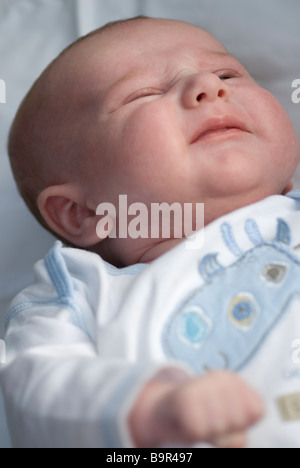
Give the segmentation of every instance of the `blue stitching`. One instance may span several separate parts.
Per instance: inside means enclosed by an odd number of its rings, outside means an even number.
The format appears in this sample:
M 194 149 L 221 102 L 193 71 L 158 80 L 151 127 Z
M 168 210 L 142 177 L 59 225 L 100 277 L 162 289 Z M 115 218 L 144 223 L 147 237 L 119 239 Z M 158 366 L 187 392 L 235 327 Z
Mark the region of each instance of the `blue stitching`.
M 234 256 L 239 257 L 244 254 L 240 248 L 236 242 L 233 236 L 232 230 L 230 225 L 231 224 L 223 222 L 220 228 L 223 239 L 223 240 L 228 248 Z
M 217 259 L 218 255 L 217 253 L 213 253 L 205 256 L 199 263 L 199 271 L 205 282 L 207 282 L 216 275 L 218 275 L 224 268 L 219 262 Z
M 244 229 L 249 238 L 254 245 L 260 245 L 264 243 L 264 241 L 259 230 L 257 223 L 252 219 L 247 219 L 245 224 Z
M 45 265 L 52 282 L 60 298 L 73 296 L 73 286 L 71 281 L 64 261 L 60 251 L 62 247 L 62 242 L 56 242 L 54 247 L 50 251 L 45 258 Z
M 59 296 L 61 303 L 69 307 L 73 313 L 72 316 L 73 323 L 84 332 L 87 336 L 91 337 L 87 327 L 83 316 L 79 310 L 76 302 L 74 299 L 74 290 L 71 278 L 66 266 L 65 261 L 61 253 L 62 243 L 58 241 L 56 242 L 54 247 L 48 254 L 45 259 L 45 265 L 51 280 Z
M 45 258 L 45 266 L 54 287 L 58 295 L 58 298 L 48 299 L 43 301 L 29 302 L 18 304 L 12 308 L 7 317 L 5 323 L 6 329 L 7 329 L 11 320 L 18 315 L 28 309 L 51 304 L 59 306 L 60 305 L 64 305 L 70 309 L 73 323 L 85 333 L 90 339 L 91 337 L 82 314 L 81 314 L 77 304 L 74 298 L 74 290 L 71 278 L 68 271 L 63 257 L 61 253 L 62 243 L 58 241 Z
M 137 264 L 122 268 L 118 268 L 106 262 L 105 261 L 105 266 L 108 273 L 112 276 L 131 275 L 133 276 L 145 270 L 148 266 L 147 264 Z
M 277 221 L 277 232 L 275 241 L 285 244 L 288 246 L 290 245 L 291 241 L 291 234 L 289 226 L 287 223 L 287 222 L 280 218 L 278 218 Z
M 26 302 L 18 304 L 11 309 L 5 320 L 5 331 L 6 333 L 10 323 L 13 319 L 26 310 L 48 305 L 59 306 L 64 305 L 70 309 L 73 323 L 79 328 L 91 339 L 91 336 L 81 315 L 78 310 L 75 302 L 68 298 L 52 298 L 44 301 L 30 302 Z
M 8 328 L 11 321 L 12 320 L 21 313 L 29 309 L 38 307 L 52 304 L 54 305 L 58 305 L 62 304 L 60 300 L 56 300 L 51 298 L 44 301 L 30 302 L 24 302 L 13 307 L 12 308 L 8 314 L 5 320 L 5 330 L 7 331 Z

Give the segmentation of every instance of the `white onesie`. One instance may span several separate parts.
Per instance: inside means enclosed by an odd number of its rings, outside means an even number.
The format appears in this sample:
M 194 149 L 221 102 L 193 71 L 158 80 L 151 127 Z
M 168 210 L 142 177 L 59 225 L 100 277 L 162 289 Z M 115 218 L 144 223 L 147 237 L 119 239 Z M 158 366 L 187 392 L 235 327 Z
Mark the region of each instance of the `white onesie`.
M 300 447 L 300 192 L 292 192 L 289 197 L 274 196 L 225 216 L 205 227 L 203 244 L 189 249 L 190 240 L 186 240 L 149 265 L 140 264 L 121 269 L 112 267 L 95 254 L 64 247 L 58 241 L 43 261 L 35 266 L 36 283 L 17 296 L 12 305 L 7 321 L 7 363 L 0 374 L 13 445 L 19 447 L 131 447 L 132 443 L 125 421 L 138 393 L 147 380 L 157 375 L 161 378 L 180 379 L 218 369 L 232 369 L 246 379 L 264 398 L 267 412 L 265 419 L 249 432 L 249 447 Z

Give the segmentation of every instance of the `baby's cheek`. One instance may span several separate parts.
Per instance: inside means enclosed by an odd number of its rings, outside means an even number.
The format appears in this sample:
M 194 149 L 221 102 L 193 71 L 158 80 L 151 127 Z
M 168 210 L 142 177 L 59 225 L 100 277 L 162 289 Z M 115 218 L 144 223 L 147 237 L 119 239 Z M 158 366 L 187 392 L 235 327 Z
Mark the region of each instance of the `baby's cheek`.
M 286 131 L 291 132 L 293 129 L 292 123 L 286 111 L 285 110 L 273 94 L 262 88 L 260 88 L 260 92 L 258 100 L 259 104 L 258 112 L 261 112 L 262 120 L 266 126 L 273 130 L 276 129 L 279 137 L 284 137 Z M 274 133 L 272 137 L 275 137 Z
M 298 159 L 299 155 L 299 143 L 297 135 L 290 118 L 286 111 L 276 98 L 276 97 L 266 90 L 262 88 L 260 88 L 257 104 L 257 121 L 264 130 L 266 135 L 277 149 L 278 153 L 286 153 L 292 156 L 293 159 Z
M 158 167 L 162 170 L 166 170 L 170 168 L 170 164 L 174 163 L 175 155 L 179 150 L 179 147 L 182 143 L 180 136 L 180 129 L 178 129 L 178 124 L 173 113 L 169 110 L 167 105 L 161 105 L 158 101 L 146 103 L 141 105 L 132 111 L 128 116 L 124 130 L 124 137 L 125 147 L 130 158 L 135 160 L 135 163 L 143 166 L 144 170 L 153 170 Z

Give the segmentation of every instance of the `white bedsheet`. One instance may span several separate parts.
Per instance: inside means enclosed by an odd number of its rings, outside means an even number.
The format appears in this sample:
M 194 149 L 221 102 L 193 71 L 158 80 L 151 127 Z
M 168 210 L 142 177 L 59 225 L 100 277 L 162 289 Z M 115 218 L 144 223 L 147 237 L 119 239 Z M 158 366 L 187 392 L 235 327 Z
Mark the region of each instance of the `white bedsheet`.
M 28 212 L 16 191 L 6 153 L 6 143 L 8 130 L 19 103 L 35 79 L 49 62 L 66 46 L 79 36 L 109 21 L 141 14 L 152 16 L 176 18 L 197 24 L 212 32 L 226 45 L 231 52 L 241 59 L 252 74 L 261 84 L 274 93 L 287 110 L 294 123 L 300 138 L 300 105 L 291 103 L 292 81 L 300 77 L 299 55 L 300 47 L 299 21 L 300 13 L 300 4 L 298 0 L 121 0 L 0 0 L 0 78 L 6 81 L 6 104 L 0 104 L 0 339 L 4 334 L 4 318 L 7 312 L 9 302 L 17 292 L 32 281 L 32 264 L 46 253 L 53 241 L 52 237 L 43 231 Z M 8 444 L 3 419 L 0 412 L 0 446 Z M 300 187 L 300 171 L 295 178 L 297 186 Z

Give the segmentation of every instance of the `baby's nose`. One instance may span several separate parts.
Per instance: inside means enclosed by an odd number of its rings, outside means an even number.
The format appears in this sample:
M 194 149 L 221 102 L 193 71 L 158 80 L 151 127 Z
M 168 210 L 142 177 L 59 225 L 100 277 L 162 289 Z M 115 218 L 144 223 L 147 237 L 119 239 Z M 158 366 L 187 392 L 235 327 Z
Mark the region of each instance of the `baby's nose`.
M 194 74 L 186 77 L 186 81 L 183 87 L 183 103 L 185 107 L 192 108 L 197 107 L 205 101 L 212 102 L 218 99 L 228 100 L 230 95 L 230 88 L 225 81 L 213 73 L 205 73 L 203 74 Z

